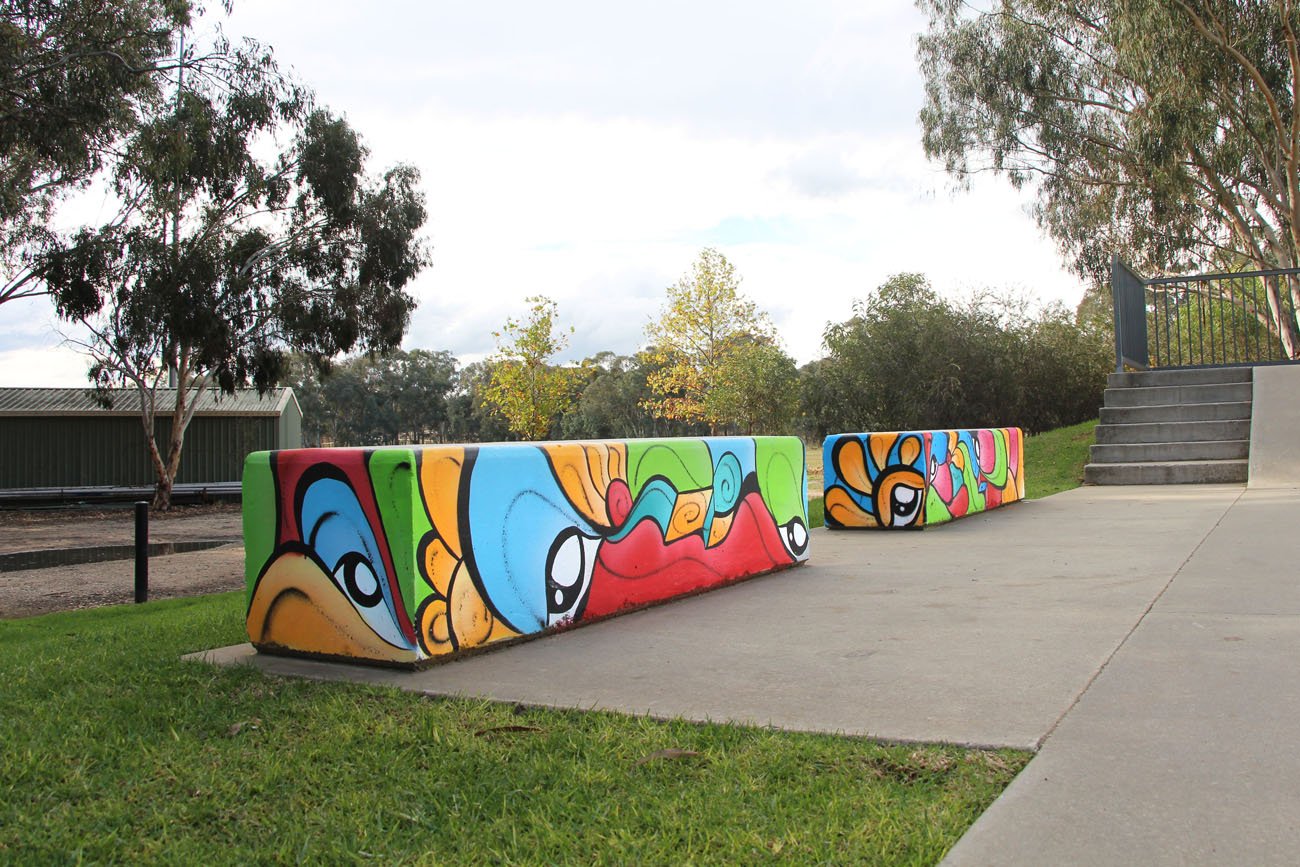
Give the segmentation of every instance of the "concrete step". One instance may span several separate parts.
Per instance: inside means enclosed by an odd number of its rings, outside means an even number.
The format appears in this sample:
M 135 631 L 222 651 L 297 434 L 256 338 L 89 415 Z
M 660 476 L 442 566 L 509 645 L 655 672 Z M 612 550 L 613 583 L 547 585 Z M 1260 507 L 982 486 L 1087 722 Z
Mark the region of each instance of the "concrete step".
M 1236 367 L 1206 368 L 1189 369 L 1183 368 L 1149 370 L 1139 372 L 1109 373 L 1107 386 L 1113 388 L 1136 387 L 1164 387 L 1169 386 L 1238 383 L 1252 381 L 1252 368 L 1248 366 Z
M 1250 419 L 1252 405 L 1250 401 L 1192 404 L 1172 404 L 1156 406 L 1107 407 L 1100 409 L 1100 423 L 1105 424 L 1126 424 L 1160 422 L 1182 422 Z
M 1130 443 L 1095 445 L 1090 446 L 1090 464 L 1231 460 L 1248 459 L 1250 440 L 1217 441 L 1156 443 Z
M 1097 444 L 1199 442 L 1214 440 L 1248 440 L 1250 436 L 1250 419 L 1222 421 L 1199 421 L 1111 424 L 1099 424 L 1095 431 Z
M 1123 407 L 1251 401 L 1253 386 L 1249 381 L 1236 383 L 1145 387 L 1134 386 L 1105 389 L 1104 406 L 1109 407 Z
M 1233 460 L 1229 461 L 1191 461 L 1089 464 L 1085 466 L 1084 480 L 1086 484 L 1107 485 L 1201 484 L 1220 483 L 1246 483 L 1248 476 L 1249 460 Z

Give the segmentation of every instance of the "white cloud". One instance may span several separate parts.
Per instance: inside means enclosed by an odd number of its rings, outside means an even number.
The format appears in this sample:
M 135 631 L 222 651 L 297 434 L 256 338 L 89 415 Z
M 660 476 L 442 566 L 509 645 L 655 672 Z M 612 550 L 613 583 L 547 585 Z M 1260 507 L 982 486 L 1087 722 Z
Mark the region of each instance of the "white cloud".
M 90 387 L 87 375 L 89 361 L 86 355 L 64 346 L 43 347 L 0 350 L 0 387 Z
M 525 311 L 525 297 L 548 294 L 575 330 L 570 358 L 606 349 L 628 354 L 642 344 L 645 324 L 703 246 L 716 246 L 735 262 L 747 293 L 770 312 L 791 351 L 802 362 L 817 357 L 824 324 L 850 315 L 852 302 L 898 271 L 923 271 L 945 292 L 978 285 L 1017 285 L 1072 303 L 1083 291 L 1024 212 L 1023 198 L 998 179 L 982 179 L 970 192 L 950 195 L 944 174 L 924 160 L 915 121 L 922 89 L 911 51 L 922 16 L 909 4 L 680 2 L 634 7 L 598 2 L 463 4 L 389 3 L 365 7 L 353 3 L 283 0 L 238 5 L 229 31 L 259 35 L 336 111 L 345 112 L 370 145 L 375 169 L 402 160 L 420 168 L 428 201 L 434 264 L 410 286 L 420 302 L 405 345 L 450 350 L 468 362 L 492 351 L 491 332 Z

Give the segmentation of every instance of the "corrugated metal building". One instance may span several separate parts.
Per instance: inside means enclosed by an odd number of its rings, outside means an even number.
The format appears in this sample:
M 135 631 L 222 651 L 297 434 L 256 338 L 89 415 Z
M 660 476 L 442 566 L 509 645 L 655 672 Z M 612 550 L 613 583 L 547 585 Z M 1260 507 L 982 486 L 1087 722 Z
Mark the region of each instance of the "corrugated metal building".
M 112 390 L 112 409 L 99 407 L 88 388 L 0 388 L 0 489 L 54 488 L 96 486 L 151 486 L 155 478 L 141 427 L 138 392 L 131 389 Z M 290 388 L 277 388 L 260 397 L 254 389 L 229 395 L 205 389 L 186 434 L 176 483 L 214 483 L 240 480 L 245 456 L 255 450 L 301 447 L 302 412 Z M 155 435 L 160 447 L 165 449 L 171 427 L 170 411 L 175 407 L 175 390 L 159 389 Z

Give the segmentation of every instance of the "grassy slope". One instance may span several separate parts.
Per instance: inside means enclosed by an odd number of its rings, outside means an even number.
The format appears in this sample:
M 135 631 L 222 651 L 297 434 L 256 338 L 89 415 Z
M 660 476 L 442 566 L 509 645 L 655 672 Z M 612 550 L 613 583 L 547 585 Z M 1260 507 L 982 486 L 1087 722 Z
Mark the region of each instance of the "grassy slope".
M 584 862 L 607 863 L 755 862 L 777 856 L 800 862 L 935 863 L 1026 762 L 1025 754 L 877 745 L 867 741 L 748 728 L 653 721 L 604 713 L 553 712 L 464 700 L 433 700 L 390 690 L 269 678 L 250 670 L 224 670 L 178 660 L 181 653 L 242 641 L 242 598 L 227 595 L 85 611 L 0 623 L 0 862 L 25 863 L 84 860 L 166 863 L 340 862 L 376 858 L 382 863 Z M 664 749 L 690 750 L 700 755 L 641 761 Z
M 1095 420 L 1025 438 L 1025 474 L 1027 498 L 1039 498 L 1080 486 L 1090 446 L 1095 440 L 1095 428 L 1099 422 Z

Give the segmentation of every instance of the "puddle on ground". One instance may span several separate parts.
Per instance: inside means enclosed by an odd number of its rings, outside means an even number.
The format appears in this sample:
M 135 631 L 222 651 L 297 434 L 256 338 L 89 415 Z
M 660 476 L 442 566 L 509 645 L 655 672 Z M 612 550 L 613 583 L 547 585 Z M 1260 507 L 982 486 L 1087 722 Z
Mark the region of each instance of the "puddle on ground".
M 77 548 L 43 550 L 6 554 L 0 554 L 0 573 L 4 572 L 82 564 L 114 560 L 133 559 L 135 555 L 135 545 L 131 544 Z M 237 544 L 236 539 L 158 542 L 149 544 L 149 557 L 162 556 L 204 550 L 224 545 Z

